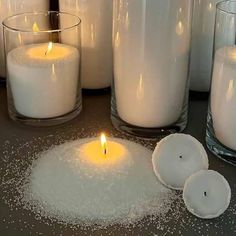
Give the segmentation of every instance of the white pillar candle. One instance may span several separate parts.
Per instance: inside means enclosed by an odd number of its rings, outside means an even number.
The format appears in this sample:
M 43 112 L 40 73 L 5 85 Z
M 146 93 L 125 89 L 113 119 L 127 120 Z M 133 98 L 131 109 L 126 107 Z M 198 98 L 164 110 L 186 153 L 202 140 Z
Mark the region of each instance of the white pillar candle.
M 183 189 L 186 179 L 194 173 L 200 170 L 208 170 L 208 157 L 206 152 L 204 148 L 201 143 L 190 135 L 180 134 L 174 134 L 168 136 L 160 141 L 157 145 L 153 153 L 152 159 L 154 171 L 157 176 L 162 183 L 168 187 L 179 190 Z
M 35 44 L 14 49 L 7 54 L 7 65 L 9 82 L 15 108 L 17 112 L 24 116 L 34 118 L 51 118 L 63 115 L 73 110 L 76 104 L 77 96 L 77 91 L 79 75 L 79 53 L 76 48 L 62 44 L 52 44 L 52 49 L 48 51 L 49 44 Z
M 80 17 L 82 21 L 82 50 L 81 73 L 82 88 L 89 89 L 99 89 L 108 87 L 111 85 L 112 73 L 112 0 L 91 0 L 87 1 L 79 0 L 59 0 L 60 7 L 60 11 L 70 13 L 76 15 Z M 73 46 L 73 38 L 66 34 L 62 39 L 63 42 L 69 43 Z M 62 25 L 68 22 L 61 22 Z
M 0 3 L 0 74 L 1 78 L 6 76 L 5 69 L 5 64 L 4 47 L 3 32 L 2 21 L 7 17 L 16 14 L 25 12 L 40 11 L 48 11 L 49 9 L 49 1 L 47 0 L 26 0 L 22 1 L 16 0 L 1 0 Z M 30 22 L 32 23 L 31 26 L 35 22 Z
M 211 109 L 213 125 L 214 131 L 217 138 L 220 142 L 231 149 L 236 150 L 236 144 L 235 140 L 236 134 L 236 113 L 235 109 L 236 99 L 236 83 L 235 79 L 236 71 L 236 47 L 232 46 L 228 46 L 217 50 L 215 54 L 214 68 L 213 73 L 212 83 L 211 100 Z
M 191 81 L 190 85 L 190 89 L 194 91 L 207 92 L 210 90 L 211 75 L 212 63 L 213 47 L 214 35 L 215 17 L 216 11 L 216 3 L 221 0 L 194 0 L 193 22 L 192 29 L 191 55 L 190 66 L 190 77 Z
M 229 185 L 226 179 L 221 175 L 215 171 L 210 170 L 205 172 L 204 170 L 196 173 L 189 178 L 186 182 L 184 187 L 183 196 L 185 204 L 187 208 L 191 213 L 200 218 L 206 219 L 210 219 L 215 218 L 219 216 L 225 212 L 228 207 L 230 203 L 231 197 L 231 190 Z
M 114 16 L 113 46 L 114 50 L 114 89 L 118 114 L 122 120 L 132 125 L 147 128 L 165 127 L 178 121 L 182 113 L 186 95 L 191 28 L 191 11 L 192 1 L 184 0 L 175 0 L 177 1 L 165 0 L 146 1 L 140 0 L 133 1 L 127 0 L 116 1 Z

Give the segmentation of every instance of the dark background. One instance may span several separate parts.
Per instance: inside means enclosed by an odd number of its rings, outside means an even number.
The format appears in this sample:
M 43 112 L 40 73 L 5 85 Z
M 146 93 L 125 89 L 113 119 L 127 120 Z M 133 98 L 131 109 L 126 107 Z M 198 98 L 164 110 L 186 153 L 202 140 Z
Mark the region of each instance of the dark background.
M 50 0 L 50 9 L 53 10 L 58 10 L 59 8 L 58 0 Z

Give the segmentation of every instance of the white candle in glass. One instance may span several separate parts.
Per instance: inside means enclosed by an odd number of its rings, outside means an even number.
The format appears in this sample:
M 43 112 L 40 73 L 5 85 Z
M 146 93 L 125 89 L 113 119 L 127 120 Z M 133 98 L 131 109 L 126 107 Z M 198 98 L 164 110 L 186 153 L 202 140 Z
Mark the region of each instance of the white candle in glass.
M 212 64 L 213 48 L 214 32 L 215 21 L 216 7 L 216 3 L 221 0 L 194 0 L 193 22 L 192 27 L 191 57 L 190 64 L 190 89 L 194 91 L 204 92 L 208 92 L 210 89 L 211 76 Z
M 191 24 L 191 3 L 185 0 L 171 1 L 162 0 L 152 1 L 129 1 L 117 1 L 116 12 L 114 12 L 113 49 L 114 47 L 114 89 L 118 114 L 122 120 L 132 125 L 147 128 L 165 127 L 178 121 L 182 113 L 185 101 L 187 85 L 189 54 L 190 46 Z
M 112 0 L 91 0 L 87 1 L 79 0 L 60 0 L 60 11 L 70 13 L 76 15 L 80 17 L 82 21 L 82 50 L 81 73 L 81 78 L 82 88 L 89 89 L 99 89 L 111 86 L 112 72 Z M 74 39 L 68 35 L 62 36 L 62 42 L 72 45 L 74 45 L 73 41 Z M 61 20 L 61 25 L 67 24 L 66 19 Z
M 25 12 L 42 11 L 48 11 L 49 9 L 49 1 L 47 0 L 26 0 L 22 1 L 16 0 L 0 0 L 0 51 L 0 77 L 5 77 L 6 75 L 5 68 L 4 47 L 3 33 L 2 21 L 7 17 L 16 14 Z M 34 22 L 31 22 L 32 26 Z
M 236 73 L 236 46 L 228 46 L 219 49 L 216 51 L 214 65 L 212 82 L 211 101 L 211 109 L 213 124 L 214 131 L 217 138 L 220 142 L 231 149 L 236 150 L 236 144 L 235 140 L 236 136 L 236 112 L 235 108 L 236 100 L 236 81 L 235 77 Z
M 78 49 L 64 44 L 57 44 L 48 43 L 44 44 L 35 44 L 21 47 L 14 49 L 7 54 L 7 66 L 9 82 L 15 108 L 21 115 L 32 118 L 51 118 L 60 116 L 70 112 L 73 110 L 76 104 L 78 82 L 79 76 L 79 54 Z

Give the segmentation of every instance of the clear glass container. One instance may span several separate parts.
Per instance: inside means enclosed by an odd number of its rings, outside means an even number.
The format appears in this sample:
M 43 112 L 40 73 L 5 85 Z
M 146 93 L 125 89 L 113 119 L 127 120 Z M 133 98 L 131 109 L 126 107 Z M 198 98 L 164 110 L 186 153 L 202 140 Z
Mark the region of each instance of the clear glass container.
M 48 11 L 49 9 L 49 0 L 26 0 L 22 1 L 16 0 L 1 0 L 0 3 L 0 22 L 2 23 L 3 20 L 7 17 L 16 14 L 27 12 L 44 11 Z M 6 74 L 5 67 L 4 45 L 3 32 L 3 27 L 1 23 L 0 26 L 0 80 L 5 81 Z
M 226 161 L 236 165 L 236 108 L 235 110 L 236 102 L 236 44 L 236 1 L 223 1 L 217 4 L 216 24 L 215 28 L 214 51 L 214 61 L 212 77 L 211 92 L 208 115 L 206 138 L 207 145 L 210 151 L 211 151 L 216 155 Z
M 113 66 L 112 59 L 112 10 L 113 0 L 59 0 L 59 5 L 60 11 L 70 13 L 76 15 L 80 17 L 82 21 L 82 50 L 81 73 L 81 83 L 83 89 L 87 89 L 94 90 L 107 88 L 111 86 L 112 76 L 112 70 Z
M 81 90 L 80 81 L 80 48 L 81 42 L 80 25 L 81 21 L 78 17 L 70 14 L 57 12 L 43 12 L 39 13 L 25 13 L 12 16 L 3 21 L 4 30 L 5 53 L 7 68 L 7 80 L 8 102 L 9 115 L 14 120 L 26 124 L 38 126 L 46 126 L 59 124 L 67 121 L 73 118 L 79 114 L 82 108 Z M 74 40 L 69 40 L 71 36 Z
M 176 132 L 183 131 L 187 123 L 188 99 L 188 71 L 190 47 L 191 29 L 192 9 L 193 1 L 185 0 L 160 0 L 154 1 L 134 0 L 114 0 L 113 23 L 113 44 L 114 78 L 112 91 L 111 118 L 114 126 L 119 130 L 134 135 L 150 138 L 154 138 Z
M 189 71 L 190 79 L 190 90 L 198 92 L 209 92 L 210 90 L 211 77 L 212 65 L 213 49 L 214 33 L 215 20 L 216 8 L 216 4 L 222 0 L 194 0 L 193 20 L 192 27 L 191 55 L 190 60 L 190 73 Z

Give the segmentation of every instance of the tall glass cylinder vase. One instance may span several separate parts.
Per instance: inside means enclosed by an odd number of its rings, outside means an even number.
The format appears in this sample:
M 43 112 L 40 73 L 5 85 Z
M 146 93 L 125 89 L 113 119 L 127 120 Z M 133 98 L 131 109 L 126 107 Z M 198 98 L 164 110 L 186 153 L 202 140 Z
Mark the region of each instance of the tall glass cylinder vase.
M 185 0 L 114 0 L 113 26 L 114 24 L 113 39 L 114 67 L 114 76 L 112 96 L 111 118 L 114 126 L 118 129 L 134 135 L 146 137 L 155 137 L 181 131 L 186 127 L 187 121 L 188 97 L 188 70 L 190 46 L 191 27 L 192 9 L 193 1 Z
M 214 30 L 215 24 L 216 4 L 222 0 L 194 0 L 193 20 L 192 27 L 191 57 L 190 60 L 190 90 L 198 92 L 209 92 L 210 88 L 211 79 L 212 63 L 213 52 Z
M 44 11 L 48 11 L 49 9 L 49 0 L 26 0 L 22 1 L 16 0 L 1 0 L 0 3 L 0 75 L 1 79 L 0 80 L 5 80 L 6 74 L 5 68 L 4 47 L 3 32 L 2 21 L 7 17 L 11 15 L 12 15 L 25 12 Z
M 224 1 L 217 4 L 216 25 L 215 30 L 214 53 L 214 62 L 212 78 L 211 93 L 211 97 L 209 107 L 207 126 L 207 134 L 206 138 L 208 149 L 219 157 L 227 161 L 236 165 L 236 87 L 236 15 L 236 1 L 229 1 Z
M 112 79 L 112 0 L 59 0 L 60 11 L 70 13 L 76 15 L 80 17 L 82 21 L 82 51 L 81 74 L 82 88 L 87 89 L 101 89 L 105 88 L 110 87 Z M 74 41 L 72 37 L 68 36 L 68 40 Z
M 18 14 L 7 18 L 3 21 L 4 29 L 5 54 L 7 67 L 7 78 L 8 108 L 10 117 L 16 121 L 25 124 L 37 126 L 45 126 L 56 125 L 67 121 L 73 118 L 79 114 L 82 108 L 80 80 L 80 48 L 81 42 L 80 25 L 81 21 L 77 16 L 53 11 L 54 12 L 26 13 Z M 66 40 L 68 35 L 73 36 L 73 45 Z

